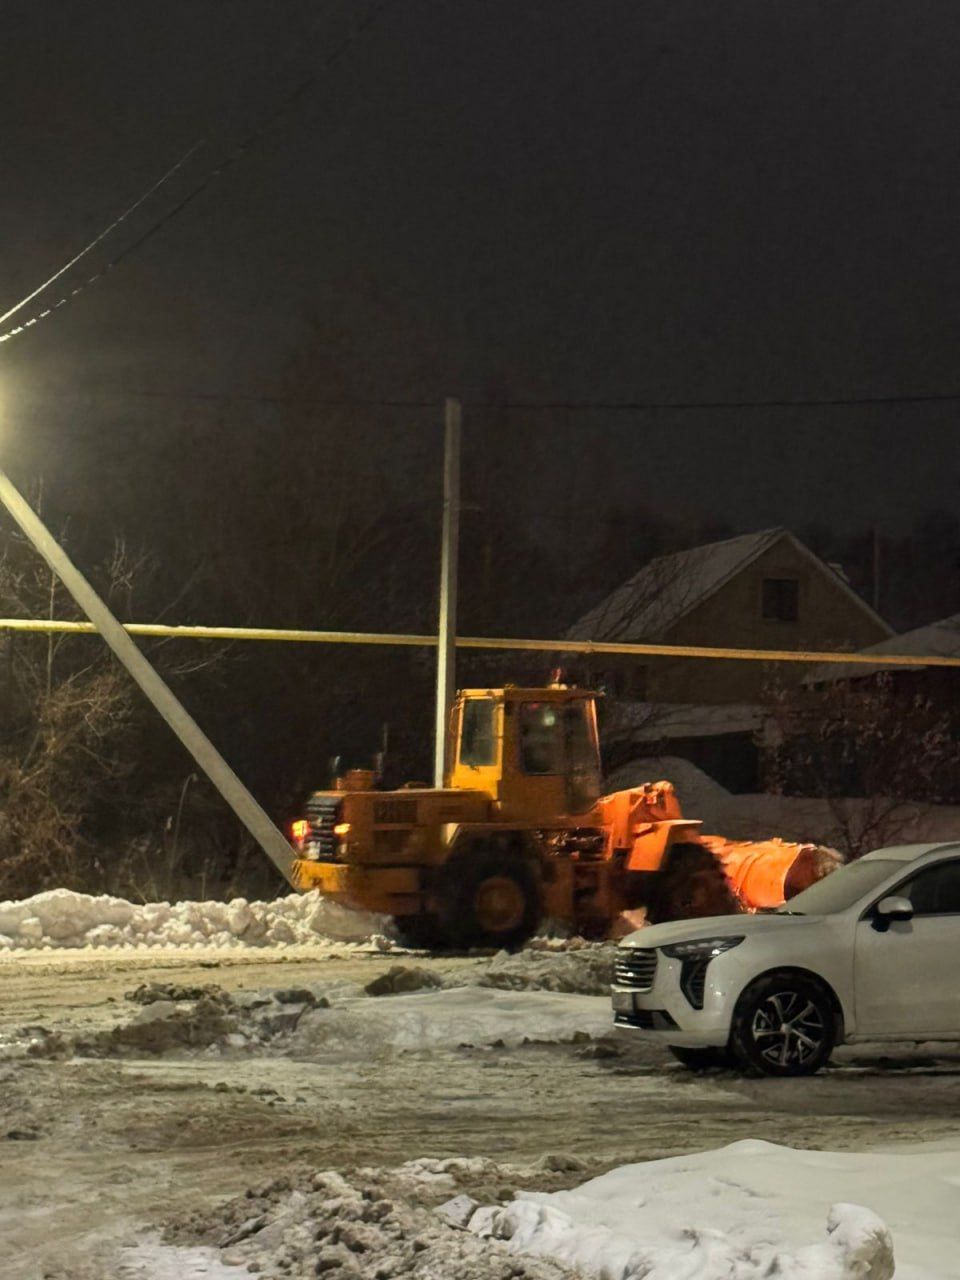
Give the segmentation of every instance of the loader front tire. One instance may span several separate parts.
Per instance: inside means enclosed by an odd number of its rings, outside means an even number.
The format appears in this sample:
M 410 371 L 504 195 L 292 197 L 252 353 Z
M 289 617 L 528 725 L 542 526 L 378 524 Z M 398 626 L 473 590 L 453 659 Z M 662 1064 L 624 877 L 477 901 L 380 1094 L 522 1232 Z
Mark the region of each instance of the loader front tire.
M 533 934 L 542 915 L 539 885 L 534 864 L 523 856 L 506 850 L 473 846 L 453 856 L 445 867 L 438 895 L 441 926 L 450 943 L 456 946 L 509 948 L 519 946 Z
M 647 923 L 655 924 L 684 919 L 740 913 L 741 908 L 718 859 L 706 846 L 690 842 L 676 844 L 668 850 L 662 869 L 656 873 L 647 900 Z

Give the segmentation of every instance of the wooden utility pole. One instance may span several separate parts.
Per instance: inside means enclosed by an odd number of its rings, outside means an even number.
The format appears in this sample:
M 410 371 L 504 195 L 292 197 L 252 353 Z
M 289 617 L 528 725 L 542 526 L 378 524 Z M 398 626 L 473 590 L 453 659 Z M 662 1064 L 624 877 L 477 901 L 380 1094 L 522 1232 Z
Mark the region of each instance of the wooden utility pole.
M 881 543 L 879 529 L 874 527 L 872 535 L 872 604 L 874 611 L 879 613 L 881 596 Z
M 460 498 L 460 464 L 461 406 L 458 400 L 449 397 L 445 402 L 445 440 L 443 486 L 443 503 L 436 701 L 434 782 L 437 787 L 444 786 L 450 711 L 453 704 L 456 686 L 455 658 L 457 617 Z

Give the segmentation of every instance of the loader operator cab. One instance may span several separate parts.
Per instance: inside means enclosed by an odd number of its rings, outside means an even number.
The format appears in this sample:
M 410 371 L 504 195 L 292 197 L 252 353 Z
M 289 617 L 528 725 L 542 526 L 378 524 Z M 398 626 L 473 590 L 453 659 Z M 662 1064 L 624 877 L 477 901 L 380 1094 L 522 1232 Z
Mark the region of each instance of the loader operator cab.
M 448 785 L 459 790 L 485 791 L 497 802 L 503 820 L 548 819 L 585 815 L 594 807 L 601 794 L 601 775 L 594 692 L 557 686 L 536 689 L 512 688 L 461 691 L 453 710 Z

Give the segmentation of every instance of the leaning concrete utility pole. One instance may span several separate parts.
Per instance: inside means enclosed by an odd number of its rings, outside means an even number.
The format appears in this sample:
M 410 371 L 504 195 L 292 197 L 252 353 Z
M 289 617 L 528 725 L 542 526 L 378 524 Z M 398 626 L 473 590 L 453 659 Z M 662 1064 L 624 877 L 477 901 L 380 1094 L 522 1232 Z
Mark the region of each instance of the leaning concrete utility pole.
M 66 553 L 5 474 L 0 471 L 0 500 L 35 549 L 61 581 L 132 678 L 163 718 L 248 831 L 289 883 L 295 855 L 292 847 L 145 657 L 125 629 L 75 566 Z
M 455 693 L 455 658 L 457 615 L 460 494 L 460 460 L 461 406 L 458 400 L 449 397 L 445 402 L 445 442 L 443 488 L 443 504 L 436 703 L 434 783 L 438 787 L 444 786 L 449 719 Z

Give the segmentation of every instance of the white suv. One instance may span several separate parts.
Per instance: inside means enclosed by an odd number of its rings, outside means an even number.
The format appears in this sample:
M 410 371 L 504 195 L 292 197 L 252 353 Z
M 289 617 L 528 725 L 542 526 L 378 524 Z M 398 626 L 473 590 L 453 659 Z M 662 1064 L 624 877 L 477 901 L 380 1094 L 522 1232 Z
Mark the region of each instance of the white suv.
M 828 876 L 775 911 L 678 921 L 644 928 L 626 938 L 617 951 L 612 999 L 616 1026 L 635 1029 L 667 1045 L 684 1065 L 698 1067 L 732 1061 L 751 1072 L 778 1076 L 812 1074 L 827 1061 L 835 1044 L 868 1040 L 960 1040 L 960 843 L 904 846 L 878 850 Z

